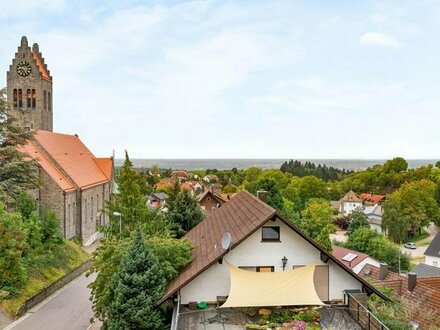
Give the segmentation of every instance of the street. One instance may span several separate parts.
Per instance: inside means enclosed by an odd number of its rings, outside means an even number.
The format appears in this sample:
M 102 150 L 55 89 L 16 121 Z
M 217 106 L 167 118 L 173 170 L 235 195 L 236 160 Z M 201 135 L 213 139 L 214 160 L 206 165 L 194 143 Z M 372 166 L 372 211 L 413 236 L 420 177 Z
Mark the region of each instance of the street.
M 92 305 L 89 299 L 90 295 L 90 290 L 86 286 L 95 279 L 96 275 L 94 274 L 87 278 L 84 274 L 69 284 L 60 291 L 41 304 L 30 310 L 26 315 L 10 325 L 4 330 L 33 330 L 37 329 L 54 330 L 76 330 L 87 329 L 90 324 L 90 320 L 93 316 Z

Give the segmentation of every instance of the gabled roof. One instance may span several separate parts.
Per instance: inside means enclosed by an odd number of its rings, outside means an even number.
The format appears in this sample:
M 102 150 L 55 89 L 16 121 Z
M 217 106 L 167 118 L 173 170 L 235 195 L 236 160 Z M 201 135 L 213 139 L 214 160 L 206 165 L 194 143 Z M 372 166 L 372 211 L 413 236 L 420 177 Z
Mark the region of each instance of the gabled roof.
M 46 172 L 64 191 L 70 191 L 78 188 L 84 189 L 110 181 L 112 176 L 113 162 L 111 158 L 95 158 L 93 154 L 87 148 L 76 135 L 71 135 L 42 131 L 36 131 L 32 140 L 28 141 L 27 145 L 21 148 L 22 151 L 27 153 L 31 158 L 35 159 Z
M 424 254 L 424 255 L 433 257 L 437 257 L 440 258 L 440 232 L 438 232 L 428 247 Z
M 380 203 L 384 201 L 385 197 L 384 195 L 375 194 L 365 193 L 361 193 L 359 197 L 362 199 L 365 204 L 370 205 L 375 205 Z
M 198 194 L 197 201 L 200 202 L 208 195 L 212 196 L 217 202 L 222 204 L 226 202 L 226 200 L 222 199 L 224 198 L 214 193 L 209 189 L 204 189 L 206 190 L 199 195 Z
M 343 247 L 337 246 L 333 246 L 333 255 L 341 262 L 346 266 L 352 269 L 353 268 L 357 265 L 364 260 L 369 257 L 367 254 L 362 253 L 358 251 L 348 249 Z M 350 253 L 353 258 L 350 262 L 346 260 L 352 258 L 346 258 Z
M 341 200 L 341 202 L 358 202 L 362 203 L 362 199 L 355 193 L 351 190 L 343 196 Z
M 356 274 L 342 263 L 330 253 L 312 239 L 303 233 L 302 231 L 274 209 L 247 191 L 243 190 L 234 197 L 215 212 L 213 212 L 184 236 L 189 239 L 193 245 L 192 260 L 179 274 L 176 278 L 169 283 L 165 294 L 159 303 L 162 303 L 228 253 L 220 247 L 219 241 L 223 234 L 227 232 L 231 234 L 231 244 L 230 249 L 233 249 L 265 224 L 269 220 L 275 217 L 279 218 L 288 226 L 352 276 L 375 293 L 384 299 L 388 298 Z
M 32 141 L 28 141 L 26 145 L 20 147 L 19 150 L 29 156 L 29 158 L 34 159 L 41 167 L 52 179 L 62 190 L 67 192 L 75 190 L 75 187 L 71 180 L 60 171 L 46 156 Z

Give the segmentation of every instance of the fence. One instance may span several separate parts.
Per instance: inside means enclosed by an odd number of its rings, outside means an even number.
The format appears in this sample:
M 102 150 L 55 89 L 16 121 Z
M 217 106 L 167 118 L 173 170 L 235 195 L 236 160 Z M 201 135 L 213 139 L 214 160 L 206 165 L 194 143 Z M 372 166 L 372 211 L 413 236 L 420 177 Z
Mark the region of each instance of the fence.
M 33 296 L 29 298 L 21 305 L 17 311 L 16 316 L 19 317 L 23 315 L 30 309 L 36 305 L 41 302 L 71 281 L 81 275 L 91 267 L 92 262 L 91 258 L 58 280 L 42 290 Z
M 378 319 L 358 300 L 350 293 L 348 293 L 348 306 L 349 312 L 352 317 L 357 320 L 362 327 L 367 330 L 388 330 L 390 329 L 386 326 Z

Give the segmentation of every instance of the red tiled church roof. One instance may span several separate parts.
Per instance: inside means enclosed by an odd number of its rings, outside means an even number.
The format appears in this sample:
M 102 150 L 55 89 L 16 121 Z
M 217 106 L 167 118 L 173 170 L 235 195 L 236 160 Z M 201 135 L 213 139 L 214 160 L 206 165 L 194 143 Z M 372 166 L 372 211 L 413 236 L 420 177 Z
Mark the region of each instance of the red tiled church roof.
M 33 140 L 30 141 L 21 149 L 38 162 L 41 167 L 45 170 L 64 191 L 72 190 L 76 188 L 84 189 L 107 182 L 111 179 L 113 164 L 111 158 L 96 158 L 77 136 L 43 131 L 36 131 Z

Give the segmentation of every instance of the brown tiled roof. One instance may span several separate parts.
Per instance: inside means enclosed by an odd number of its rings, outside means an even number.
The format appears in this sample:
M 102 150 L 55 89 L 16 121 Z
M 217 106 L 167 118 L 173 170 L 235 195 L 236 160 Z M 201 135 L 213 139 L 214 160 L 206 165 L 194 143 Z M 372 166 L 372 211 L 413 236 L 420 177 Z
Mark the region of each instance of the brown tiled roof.
M 440 290 L 427 284 L 426 279 L 417 278 L 417 284 L 412 292 L 408 291 L 408 281 L 407 277 L 390 271 L 389 270 L 384 280 L 379 280 L 379 267 L 368 264 L 364 266 L 359 275 L 370 281 L 375 285 L 381 287 L 388 287 L 392 288 L 396 296 L 404 296 L 413 301 L 418 303 L 426 308 L 427 313 L 425 315 L 429 318 L 429 312 L 435 313 L 439 322 L 436 326 L 440 326 Z M 425 327 L 430 320 L 425 319 L 422 314 L 420 319 L 416 321 Z M 367 275 L 364 270 L 367 266 L 370 270 Z
M 193 246 L 192 259 L 191 263 L 184 268 L 176 278 L 169 283 L 165 294 L 159 302 L 160 304 L 169 298 L 188 283 L 229 252 L 224 250 L 220 247 L 220 241 L 223 234 L 227 232 L 231 234 L 231 244 L 230 249 L 233 249 L 267 222 L 275 216 L 279 217 L 283 222 L 307 241 L 327 256 L 357 280 L 384 299 L 388 299 L 383 294 L 357 275 L 321 246 L 312 239 L 306 235 L 283 216 L 275 211 L 274 209 L 247 191 L 243 190 L 217 210 L 209 215 L 200 223 L 185 235 L 191 242 Z
M 341 200 L 341 202 L 362 202 L 362 199 L 355 193 L 351 190 L 343 196 Z
M 211 195 L 218 203 L 222 204 L 226 202 L 226 200 L 222 197 L 214 193 L 209 189 L 205 189 L 205 191 L 204 191 L 199 195 L 197 197 L 198 202 L 201 202 L 206 195 Z
M 348 267 L 352 269 L 362 261 L 368 257 L 370 257 L 368 255 L 357 251 L 338 246 L 333 246 L 333 255 L 341 262 Z M 357 255 L 357 257 L 350 262 L 343 260 L 344 257 L 350 253 Z
M 385 196 L 383 195 L 374 194 L 366 193 L 361 193 L 359 197 L 362 199 L 365 204 L 370 205 L 375 205 L 381 203 L 385 198 Z

